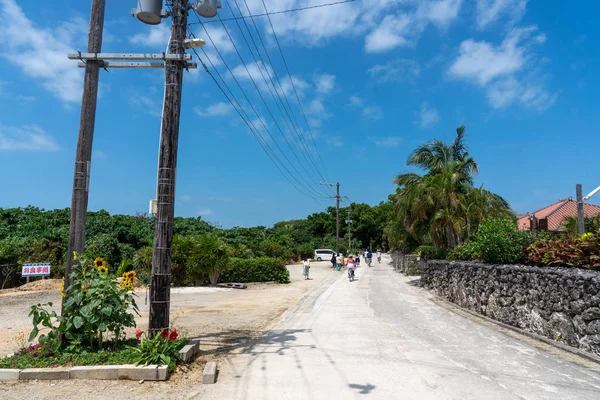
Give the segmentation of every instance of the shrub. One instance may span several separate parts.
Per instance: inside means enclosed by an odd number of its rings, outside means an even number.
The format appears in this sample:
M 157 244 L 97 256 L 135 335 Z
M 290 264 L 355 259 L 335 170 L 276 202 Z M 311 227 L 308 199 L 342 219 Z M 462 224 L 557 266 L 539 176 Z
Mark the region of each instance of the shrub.
M 434 246 L 428 245 L 421 245 L 415 250 L 415 254 L 422 259 L 430 259 L 434 258 L 437 252 Z
M 482 222 L 475 236 L 474 245 L 474 251 L 479 255 L 483 261 L 490 263 L 515 263 L 523 258 L 525 249 L 531 242 L 531 235 L 527 232 L 518 230 L 517 226 L 513 221 L 497 218 L 491 218 Z
M 231 258 L 228 267 L 222 274 L 220 279 L 224 282 L 238 282 L 242 283 L 255 282 L 264 282 L 275 281 L 281 283 L 285 283 L 289 282 L 289 273 L 283 260 L 275 258 L 262 257 L 258 258 L 250 259 Z
M 179 351 L 185 344 L 185 340 L 178 339 L 179 335 L 175 328 L 170 331 L 165 329 L 161 333 L 157 333 L 151 338 L 139 330 L 135 333 L 138 340 L 138 346 L 131 348 L 137 365 L 143 364 L 146 366 L 152 364 L 167 364 L 172 373 L 174 371 L 176 362 L 179 358 Z
M 538 241 L 530 245 L 526 250 L 526 261 L 531 264 L 541 266 L 556 266 L 585 268 L 600 269 L 600 231 L 594 234 L 588 233 L 576 238 L 558 239 L 559 240 L 543 239 Z
M 283 245 L 276 242 L 270 238 L 263 240 L 260 244 L 260 250 L 266 257 L 286 259 L 291 256 L 291 251 Z
M 189 255 L 185 264 L 187 277 L 194 283 L 197 284 L 204 280 L 207 275 L 213 285 L 217 283 L 221 272 L 227 268 L 229 261 L 231 250 L 222 239 L 210 234 L 196 236 L 191 238 L 191 246 L 189 249 Z
M 460 260 L 464 261 L 477 260 L 481 258 L 480 254 L 477 251 L 475 242 L 466 242 L 466 243 L 458 245 L 453 249 L 449 250 L 445 258 L 450 261 L 455 261 Z

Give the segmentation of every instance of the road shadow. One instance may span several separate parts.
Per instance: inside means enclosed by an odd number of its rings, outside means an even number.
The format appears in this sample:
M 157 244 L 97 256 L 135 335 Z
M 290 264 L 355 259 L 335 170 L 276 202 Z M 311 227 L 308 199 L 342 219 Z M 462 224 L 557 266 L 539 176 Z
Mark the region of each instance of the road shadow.
M 419 278 L 410 280 L 411 281 L 406 282 L 406 284 L 416 287 L 422 288 L 423 287 L 424 287 L 421 281 L 420 276 Z
M 357 392 L 360 394 L 369 394 L 372 390 L 376 388 L 376 386 L 369 384 L 364 385 L 354 384 L 350 384 L 348 385 L 351 389 L 355 389 L 359 391 Z

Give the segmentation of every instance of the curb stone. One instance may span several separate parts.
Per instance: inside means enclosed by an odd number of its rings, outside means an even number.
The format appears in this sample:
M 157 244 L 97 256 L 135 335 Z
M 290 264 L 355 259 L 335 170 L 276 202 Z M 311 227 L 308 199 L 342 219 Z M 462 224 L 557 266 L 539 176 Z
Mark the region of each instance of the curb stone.
M 20 370 L 18 369 L 0 369 L 0 381 L 4 381 L 19 380 Z
M 0 369 L 0 381 L 17 380 L 61 380 L 76 379 L 99 380 L 114 380 L 125 379 L 123 380 L 163 381 L 167 380 L 169 373 L 168 366 L 164 365 L 150 365 L 146 366 L 126 365 L 100 365 L 98 366 L 77 366 L 69 368 L 31 368 L 19 370 L 20 369 Z

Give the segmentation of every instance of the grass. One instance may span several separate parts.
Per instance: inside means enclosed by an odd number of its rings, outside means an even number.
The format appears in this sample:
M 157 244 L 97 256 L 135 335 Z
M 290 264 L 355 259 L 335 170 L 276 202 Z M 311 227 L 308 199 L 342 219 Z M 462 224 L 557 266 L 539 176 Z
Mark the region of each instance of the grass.
M 41 368 L 46 367 L 69 366 L 106 365 L 133 364 L 135 359 L 135 353 L 127 346 L 135 346 L 137 342 L 133 339 L 120 344 L 118 349 L 76 354 L 64 353 L 48 355 L 35 355 L 32 353 L 21 352 L 10 357 L 0 359 L 0 368 L 7 369 Z

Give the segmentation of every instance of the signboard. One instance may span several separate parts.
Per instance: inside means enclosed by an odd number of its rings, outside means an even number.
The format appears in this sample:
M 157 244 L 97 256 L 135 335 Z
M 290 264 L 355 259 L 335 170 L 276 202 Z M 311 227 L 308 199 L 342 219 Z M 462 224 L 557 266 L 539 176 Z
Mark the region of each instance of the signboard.
M 48 263 L 36 263 L 32 264 L 22 264 L 22 276 L 26 277 L 45 276 L 50 276 L 51 265 Z

